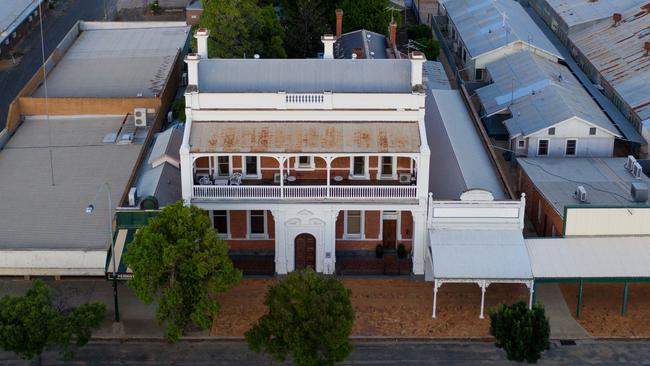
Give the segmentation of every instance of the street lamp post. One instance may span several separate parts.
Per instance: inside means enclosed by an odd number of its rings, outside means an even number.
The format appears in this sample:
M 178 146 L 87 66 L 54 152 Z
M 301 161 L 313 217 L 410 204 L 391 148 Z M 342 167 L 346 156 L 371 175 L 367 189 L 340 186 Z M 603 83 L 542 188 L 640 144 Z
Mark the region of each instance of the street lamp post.
M 116 266 L 116 262 L 115 243 L 113 239 L 112 224 L 112 202 L 109 183 L 105 182 L 98 190 L 92 202 L 87 206 L 85 210 L 87 214 L 91 214 L 94 209 L 94 204 L 101 189 L 104 188 L 107 193 L 108 201 L 108 229 L 109 239 L 111 244 L 112 264 L 113 268 L 112 271 L 113 295 L 114 299 L 115 317 L 115 322 L 119 324 L 120 320 L 118 298 Z

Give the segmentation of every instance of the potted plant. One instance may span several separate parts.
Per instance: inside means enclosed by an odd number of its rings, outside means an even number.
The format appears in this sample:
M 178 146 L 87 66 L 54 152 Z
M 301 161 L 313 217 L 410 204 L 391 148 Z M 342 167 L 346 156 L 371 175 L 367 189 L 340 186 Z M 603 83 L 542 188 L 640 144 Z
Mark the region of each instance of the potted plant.
M 375 252 L 377 258 L 381 258 L 383 257 L 384 249 L 382 244 L 378 244 L 376 247 Z
M 160 11 L 160 6 L 158 0 L 156 0 L 149 4 L 149 8 L 151 12 L 151 14 L 155 15 L 156 14 Z
M 406 249 L 404 245 L 405 244 L 399 244 L 397 250 L 397 254 L 399 259 L 404 259 L 406 256 Z

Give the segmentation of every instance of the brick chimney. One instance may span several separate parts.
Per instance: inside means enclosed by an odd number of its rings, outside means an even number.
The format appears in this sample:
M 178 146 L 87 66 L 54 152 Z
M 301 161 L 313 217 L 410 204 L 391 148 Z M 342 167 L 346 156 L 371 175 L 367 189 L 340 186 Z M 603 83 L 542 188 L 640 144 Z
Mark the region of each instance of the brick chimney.
M 322 44 L 323 42 L 324 48 L 323 59 L 333 59 L 334 57 L 334 44 L 337 38 L 330 34 L 327 34 L 321 37 Z
M 614 13 L 612 16 L 613 23 L 614 27 L 618 26 L 622 19 L 622 14 L 618 13 Z
M 650 54 L 650 42 L 646 41 L 644 44 L 645 56 L 649 56 Z
M 422 85 L 423 81 L 423 64 L 426 60 L 425 56 L 422 52 L 418 51 L 413 51 L 415 52 L 411 52 L 409 56 L 411 64 L 411 84 L 414 88 L 419 85 Z
M 185 61 L 188 66 L 188 91 L 192 90 L 190 89 L 198 90 L 199 82 L 198 74 L 199 70 L 198 71 L 200 60 L 201 60 L 201 56 L 197 54 L 187 54 L 185 57 Z
M 197 40 L 197 54 L 203 59 L 208 59 L 208 44 L 209 30 L 205 28 L 199 28 L 194 36 Z
M 344 13 L 342 9 L 338 8 L 337 8 L 335 12 L 336 12 L 336 36 L 337 38 L 341 36 L 342 34 L 342 27 L 343 17 Z
M 388 26 L 388 48 L 391 48 L 395 47 L 395 43 L 397 40 L 397 23 L 393 20 L 391 20 L 389 25 Z

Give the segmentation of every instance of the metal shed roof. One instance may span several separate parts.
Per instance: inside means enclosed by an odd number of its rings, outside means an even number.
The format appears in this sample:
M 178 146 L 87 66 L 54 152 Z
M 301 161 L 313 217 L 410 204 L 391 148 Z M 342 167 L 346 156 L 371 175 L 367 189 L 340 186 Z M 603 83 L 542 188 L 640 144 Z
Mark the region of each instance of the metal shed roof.
M 641 7 L 636 7 L 622 14 L 624 19 L 617 27 L 613 27 L 610 20 L 604 20 L 593 25 L 570 36 L 572 42 L 592 65 L 639 117 L 641 121 L 650 118 L 650 57 L 645 56 L 644 43 L 650 41 L 650 1 Z
M 206 59 L 199 62 L 199 91 L 204 92 L 241 93 L 275 93 L 280 91 L 300 93 L 318 93 L 328 91 L 342 93 L 411 93 L 411 61 L 404 59 L 360 59 L 356 60 L 346 59 Z
M 521 51 L 492 62 L 486 66 L 493 83 L 476 91 L 488 116 L 509 109 L 513 117 L 504 123 L 512 137 L 521 134 L 526 136 L 574 117 L 579 118 L 620 137 L 620 133 L 567 68 L 560 64 L 525 51 Z
M 43 0 L 0 0 L 0 42 L 2 42 L 11 35 L 12 32 L 31 14 L 38 9 L 39 4 Z
M 525 243 L 529 256 L 534 279 L 589 278 L 650 278 L 650 237 L 567 237 L 565 238 L 552 238 L 526 239 Z
M 239 152 L 300 152 L 309 153 L 332 152 L 378 153 L 401 152 L 417 153 L 420 149 L 420 135 L 418 122 L 225 122 L 196 122 L 192 123 L 190 140 L 191 152 L 224 152 L 228 153 Z
M 351 59 L 355 49 L 362 49 L 364 54 L 363 58 L 372 59 L 384 59 L 389 58 L 387 53 L 388 45 L 385 35 L 363 29 L 342 34 L 337 40 L 334 45 L 334 52 L 337 59 Z
M 482 279 L 503 280 L 514 279 L 525 280 L 533 278 L 527 253 L 521 229 L 514 230 L 429 230 L 433 262 L 433 273 L 435 279 Z
M 470 54 L 474 58 L 518 41 L 527 43 L 537 48 L 556 56 L 561 59 L 561 54 L 537 26 L 518 2 L 511 0 L 440 0 L 455 25 L 462 39 Z

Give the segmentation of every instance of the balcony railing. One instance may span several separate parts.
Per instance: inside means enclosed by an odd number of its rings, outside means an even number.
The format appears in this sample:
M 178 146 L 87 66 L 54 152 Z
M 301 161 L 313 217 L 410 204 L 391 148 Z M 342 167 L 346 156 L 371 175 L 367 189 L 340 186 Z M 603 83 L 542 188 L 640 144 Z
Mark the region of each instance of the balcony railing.
M 277 199 L 298 200 L 326 199 L 339 200 L 394 199 L 415 199 L 417 195 L 417 187 L 409 185 L 399 186 L 328 186 L 252 186 L 248 185 L 232 186 L 195 185 L 193 189 L 193 198 L 199 200 L 258 199 L 273 200 Z

